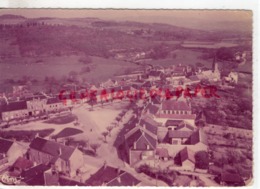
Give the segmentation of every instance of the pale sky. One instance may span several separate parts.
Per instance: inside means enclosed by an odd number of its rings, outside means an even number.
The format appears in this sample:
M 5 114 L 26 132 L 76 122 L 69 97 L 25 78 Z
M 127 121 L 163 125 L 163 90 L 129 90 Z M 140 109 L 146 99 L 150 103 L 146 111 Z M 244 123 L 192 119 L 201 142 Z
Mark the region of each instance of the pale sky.
M 35 9 L 0 9 L 0 15 L 7 14 L 12 14 L 21 15 L 29 18 L 40 17 L 50 17 L 71 18 L 80 17 L 78 18 L 87 17 L 95 17 L 105 19 L 123 21 L 123 20 L 145 22 L 150 22 L 165 23 L 185 27 L 194 25 L 205 24 L 212 24 L 212 23 L 228 21 L 228 22 L 245 21 L 251 23 L 252 21 L 252 11 L 242 11 L 227 10 L 229 11 L 221 10 L 158 10 L 121 10 L 123 9 L 115 10 L 109 9 L 105 10 L 83 9 Z

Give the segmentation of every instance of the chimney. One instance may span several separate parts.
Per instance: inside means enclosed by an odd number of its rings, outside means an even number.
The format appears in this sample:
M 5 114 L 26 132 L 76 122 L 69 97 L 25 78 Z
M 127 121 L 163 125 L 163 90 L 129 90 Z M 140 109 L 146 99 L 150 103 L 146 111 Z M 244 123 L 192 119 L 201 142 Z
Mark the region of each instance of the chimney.
M 134 142 L 134 147 L 132 148 L 136 149 L 136 142 Z
M 117 170 L 117 174 L 119 177 L 119 175 L 121 171 L 120 167 L 118 167 Z
M 108 168 L 107 167 L 107 162 L 105 160 L 103 165 L 104 169 Z
M 59 155 L 63 154 L 62 153 L 62 150 L 60 146 L 59 148 Z
M 121 177 L 119 177 L 121 176 L 117 177 L 117 180 L 120 184 L 121 182 Z

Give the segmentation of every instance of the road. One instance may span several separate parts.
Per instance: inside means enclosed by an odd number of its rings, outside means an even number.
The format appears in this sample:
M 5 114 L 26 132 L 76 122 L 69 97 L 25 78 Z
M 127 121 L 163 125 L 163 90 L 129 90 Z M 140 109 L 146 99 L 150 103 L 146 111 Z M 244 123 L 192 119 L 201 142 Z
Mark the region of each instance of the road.
M 180 171 L 178 172 L 184 175 L 193 175 L 199 177 L 199 179 L 203 181 L 205 184 L 205 186 L 222 186 L 214 181 L 215 180 L 210 179 L 210 177 L 215 176 L 207 173 L 187 172 L 189 171 Z

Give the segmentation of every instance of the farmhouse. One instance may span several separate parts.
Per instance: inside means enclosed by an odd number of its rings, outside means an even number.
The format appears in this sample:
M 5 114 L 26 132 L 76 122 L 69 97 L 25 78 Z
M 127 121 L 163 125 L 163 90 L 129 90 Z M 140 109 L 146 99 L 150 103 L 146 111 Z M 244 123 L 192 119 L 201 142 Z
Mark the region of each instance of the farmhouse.
M 9 121 L 14 119 L 18 119 L 28 117 L 29 115 L 27 108 L 27 104 L 26 101 L 17 101 L 13 102 L 10 102 L 1 106 L 0 109 L 0 111 L 2 115 L 2 120 L 5 121 Z
M 115 168 L 107 165 L 106 164 L 103 166 L 86 181 L 86 185 L 91 186 L 135 186 L 139 184 L 140 182 L 140 181 L 130 174 L 124 171 L 119 168 Z
M 45 105 L 47 101 L 46 97 L 42 96 L 38 97 L 35 98 L 33 97 L 29 99 L 27 99 L 26 104 L 27 102 L 27 107 L 29 116 L 35 116 L 45 113 Z
M 69 176 L 75 176 L 77 172 L 78 169 L 82 167 L 84 163 L 83 158 L 83 154 L 76 148 L 69 147 L 56 142 L 47 140 L 39 137 L 37 137 L 31 142 L 29 152 L 28 150 L 29 155 L 29 159 L 37 164 L 51 164 L 55 166 L 58 171 L 63 173 Z
M 0 139 L 0 162 L 4 163 L 8 163 L 7 162 L 11 164 L 15 162 L 16 161 L 18 157 L 22 156 L 24 152 L 20 145 L 13 141 L 1 138 Z
M 180 158 L 179 159 L 181 166 L 182 170 L 189 171 L 193 171 L 195 168 L 195 153 L 191 150 L 189 148 L 185 147 L 184 149 L 180 151 L 176 158 Z

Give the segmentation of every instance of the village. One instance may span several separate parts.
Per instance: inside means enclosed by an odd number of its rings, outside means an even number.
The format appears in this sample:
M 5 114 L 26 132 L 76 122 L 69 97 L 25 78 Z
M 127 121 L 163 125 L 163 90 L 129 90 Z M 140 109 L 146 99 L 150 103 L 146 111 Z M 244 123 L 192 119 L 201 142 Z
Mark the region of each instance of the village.
M 83 87 L 69 86 L 60 89 L 60 93 L 56 94 L 43 92 L 33 93 L 26 91 L 24 86 L 13 86 L 13 94 L 1 96 L 0 169 L 0 183 L 7 185 L 81 186 L 244 186 L 252 183 L 252 129 L 232 127 L 215 123 L 213 119 L 227 112 L 218 113 L 217 109 L 229 102 L 230 98 L 237 99 L 240 94 L 234 94 L 240 81 L 252 75 L 231 69 L 228 74 L 224 74 L 214 56 L 210 69 L 198 66 L 194 68 L 180 64 L 167 67 L 159 66 L 145 65 L 145 69 L 137 70 L 103 82 L 99 85 L 91 85 Z M 222 103 L 213 110 L 209 108 L 211 101 L 217 104 Z M 208 109 L 215 112 L 215 116 L 207 113 Z M 246 53 L 241 53 L 242 58 L 246 58 Z

